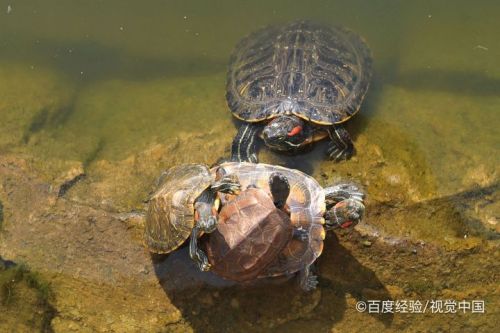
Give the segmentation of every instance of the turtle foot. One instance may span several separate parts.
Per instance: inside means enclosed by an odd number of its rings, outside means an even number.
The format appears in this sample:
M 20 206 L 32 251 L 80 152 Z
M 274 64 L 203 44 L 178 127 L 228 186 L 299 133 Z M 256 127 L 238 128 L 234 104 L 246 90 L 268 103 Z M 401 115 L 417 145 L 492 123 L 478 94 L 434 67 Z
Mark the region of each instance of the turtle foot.
M 309 232 L 301 227 L 297 228 L 296 227 L 293 231 L 293 238 L 300 240 L 301 242 L 305 242 L 308 241 L 309 237 Z
M 318 277 L 315 275 L 311 273 L 308 276 L 305 281 L 301 286 L 301 287 L 304 291 L 309 292 L 317 288 L 318 282 Z
M 210 262 L 209 264 L 207 256 L 201 251 L 198 251 L 197 254 L 197 259 L 195 260 L 197 264 L 199 269 L 202 271 L 209 271 L 211 267 Z
M 351 158 L 354 153 L 354 147 L 351 139 L 348 132 L 341 125 L 335 125 L 328 129 L 328 133 L 331 139 L 329 148 L 328 148 L 327 152 L 330 158 L 331 159 L 337 162 Z
M 318 277 L 314 274 L 311 271 L 311 266 L 308 266 L 299 272 L 300 285 L 301 289 L 307 292 L 309 292 L 317 288 L 318 282 Z
M 352 146 L 347 148 L 343 147 L 341 148 L 337 146 L 338 145 L 332 143 L 329 148 L 328 147 L 327 153 L 330 159 L 336 162 L 340 162 L 341 161 L 350 159 L 354 153 L 354 150 Z

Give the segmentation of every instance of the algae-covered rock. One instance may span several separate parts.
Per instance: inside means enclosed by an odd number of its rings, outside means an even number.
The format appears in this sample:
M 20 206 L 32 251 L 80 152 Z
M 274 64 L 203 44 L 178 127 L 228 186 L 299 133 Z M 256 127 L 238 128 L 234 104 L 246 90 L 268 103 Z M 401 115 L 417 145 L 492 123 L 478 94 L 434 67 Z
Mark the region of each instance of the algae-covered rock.
M 7 332 L 26 332 L 30 331 L 45 332 L 51 332 L 51 322 L 55 315 L 56 311 L 52 304 L 53 299 L 50 285 L 38 274 L 33 272 L 26 266 L 22 264 L 18 265 L 10 261 L 3 260 L 0 256 L 0 330 Z
M 1 201 L 0 202 L 0 231 L 1 229 L 4 217 L 3 210 L 3 205 Z
M 111 212 L 75 203 L 59 196 L 46 181 L 35 172 L 37 163 L 9 156 L 0 158 L 1 196 L 5 198 L 9 218 L 1 235 L 0 250 L 2 256 L 29 263 L 38 273 L 41 279 L 50 283 L 54 297 L 50 303 L 58 310 L 52 329 L 62 333 L 72 329 L 87 329 L 91 331 L 106 331 L 110 329 L 117 332 L 134 332 L 140 330 L 155 331 L 168 324 L 179 321 L 179 313 L 158 286 L 149 257 L 142 245 L 141 232 L 130 228 L 120 217 Z M 12 317 L 21 324 L 28 320 Z

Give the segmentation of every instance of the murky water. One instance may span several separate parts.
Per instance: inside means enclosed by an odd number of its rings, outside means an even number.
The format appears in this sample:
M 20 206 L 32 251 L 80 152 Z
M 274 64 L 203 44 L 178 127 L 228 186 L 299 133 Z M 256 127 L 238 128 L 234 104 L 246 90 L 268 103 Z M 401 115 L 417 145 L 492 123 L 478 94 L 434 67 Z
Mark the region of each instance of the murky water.
M 143 209 L 143 202 L 161 168 L 184 162 L 214 162 L 226 153 L 236 129 L 225 101 L 225 75 L 230 54 L 238 39 L 264 25 L 303 18 L 334 25 L 345 25 L 365 37 L 374 55 L 374 78 L 360 113 L 347 124 L 358 151 L 354 160 L 338 164 L 324 160 L 325 143 L 317 144 L 312 151 L 293 157 L 262 151 L 261 160 L 303 169 L 325 184 L 339 178 L 352 178 L 365 186 L 368 196 L 367 223 L 394 243 L 405 237 L 414 242 L 431 243 L 452 256 L 469 256 L 463 252 L 474 251 L 479 256 L 464 263 L 456 280 L 463 297 L 483 294 L 499 271 L 493 260 L 498 254 L 498 195 L 500 104 L 500 4 L 493 1 L 301 1 L 48 1 L 0 1 L 0 154 L 4 175 L 0 175 L 0 226 L 4 227 L 0 257 L 26 262 L 55 286 L 57 316 L 51 329 L 63 332 L 78 316 L 70 313 L 76 306 L 81 312 L 77 330 L 136 331 L 141 312 L 137 309 L 135 322 L 111 323 L 67 300 L 72 284 L 53 275 L 62 274 L 98 284 L 123 278 L 133 286 L 138 270 L 115 267 L 105 259 L 93 269 L 86 268 L 92 257 L 100 258 L 106 245 L 84 255 L 79 252 L 53 266 L 35 255 L 28 243 L 50 249 L 49 240 L 66 227 L 44 223 L 47 241 L 21 243 L 14 235 L 38 228 L 36 216 L 50 219 L 72 209 L 72 203 L 109 213 Z M 391 267 L 381 268 L 366 247 L 349 247 L 351 236 L 332 238 L 319 265 L 324 284 L 320 284 L 320 294 L 296 296 L 290 285 L 220 292 L 211 289 L 172 296 L 175 264 L 156 265 L 145 281 L 162 283 L 162 291 L 147 291 L 149 298 L 172 305 L 147 319 L 150 330 L 201 330 L 208 323 L 215 325 L 213 331 L 232 330 L 240 324 L 248 330 L 266 329 L 301 331 L 306 327 L 335 332 L 364 317 L 355 313 L 351 298 L 358 299 L 368 289 L 384 290 L 381 297 L 442 296 L 424 282 L 419 295 L 405 289 L 400 295 L 386 285 L 409 289 L 417 278 L 409 273 L 412 259 L 401 259 L 390 250 L 373 250 Z M 52 189 L 82 173 L 86 176 L 68 191 L 67 202 L 46 210 Z M 451 318 L 426 317 L 430 324 L 416 324 L 421 331 L 454 329 Z M 265 306 L 268 289 L 275 301 L 281 294 L 294 299 L 290 309 L 277 307 L 275 313 Z M 367 322 L 370 329 L 413 329 L 390 319 L 378 318 Z M 140 227 L 127 226 L 138 232 L 123 233 L 133 247 L 120 250 L 140 252 Z M 429 264 L 424 280 L 439 273 L 448 260 Z M 484 326 L 491 316 L 468 319 L 465 330 Z M 40 184 L 21 187 L 16 167 L 28 174 L 22 181 L 40 179 Z M 163 326 L 163 317 L 172 317 L 172 307 L 181 312 L 180 317 Z M 101 301 L 98 307 L 110 306 L 109 317 L 120 318 L 117 308 Z M 392 275 L 404 269 L 400 284 Z M 493 277 L 481 271 L 478 263 L 483 263 Z M 330 263 L 347 268 L 332 272 Z M 136 290 L 136 302 L 146 302 Z M 78 212 L 65 218 L 79 220 Z M 17 210 L 34 210 L 25 216 Z M 438 290 L 454 290 L 452 285 Z M 145 265 L 152 265 L 146 256 Z

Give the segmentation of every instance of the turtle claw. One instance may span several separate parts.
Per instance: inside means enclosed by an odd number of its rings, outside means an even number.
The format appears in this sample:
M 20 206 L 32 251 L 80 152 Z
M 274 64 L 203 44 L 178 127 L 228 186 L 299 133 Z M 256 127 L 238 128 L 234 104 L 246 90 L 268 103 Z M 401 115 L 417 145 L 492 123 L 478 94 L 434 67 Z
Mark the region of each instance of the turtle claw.
M 198 248 L 197 240 L 200 233 L 200 227 L 196 225 L 193 229 L 191 236 L 189 247 L 189 254 L 191 258 L 195 263 L 201 271 L 206 271 L 210 270 L 211 266 L 208 260 L 207 256 L 202 250 Z
M 354 153 L 354 147 L 348 133 L 341 125 L 335 125 L 328 129 L 328 133 L 331 139 L 330 145 L 327 151 L 331 159 L 337 162 L 351 158 Z
M 306 266 L 304 269 L 299 272 L 300 286 L 304 291 L 308 292 L 313 290 L 317 288 L 318 282 L 318 277 L 314 274 L 311 271 L 311 266 Z
M 197 264 L 199 269 L 202 271 L 209 271 L 211 267 L 211 266 L 206 255 L 201 251 L 197 251 L 196 260 L 195 260 Z
M 309 232 L 301 227 L 297 228 L 296 227 L 293 231 L 293 238 L 300 240 L 302 242 L 307 242 L 309 238 Z
M 191 258 L 195 263 L 201 271 L 209 271 L 211 267 L 210 262 L 209 264 L 208 258 L 204 252 L 196 248 L 193 252 L 191 248 L 190 250 L 190 256 Z
M 258 163 L 258 158 L 256 154 L 254 153 L 252 153 L 249 157 L 249 162 L 252 163 Z
M 309 275 L 303 289 L 308 292 L 313 290 L 317 288 L 318 283 L 318 279 L 316 275 L 312 274 L 309 274 Z
M 330 159 L 336 162 L 340 162 L 340 161 L 349 159 L 352 154 L 352 152 L 350 153 L 349 154 L 348 149 L 339 149 L 336 145 L 332 144 L 328 149 L 327 152 L 329 156 Z

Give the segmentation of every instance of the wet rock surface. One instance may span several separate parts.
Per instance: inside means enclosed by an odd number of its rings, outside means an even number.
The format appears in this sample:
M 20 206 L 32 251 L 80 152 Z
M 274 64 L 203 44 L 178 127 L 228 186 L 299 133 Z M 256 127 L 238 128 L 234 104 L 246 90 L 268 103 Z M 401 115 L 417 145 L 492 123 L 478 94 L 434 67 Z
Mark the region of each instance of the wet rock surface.
M 358 155 L 353 161 L 336 164 L 321 162 L 315 173 L 321 183 L 326 184 L 351 176 L 367 190 L 367 217 L 352 233 L 328 234 L 323 255 L 318 259 L 319 288 L 311 294 L 301 293 L 293 276 L 287 281 L 269 281 L 247 286 L 235 285 L 212 274 L 198 272 L 189 259 L 185 248 L 169 256 L 151 256 L 142 245 L 144 201 L 152 189 L 161 170 L 178 163 L 208 161 L 203 149 L 212 151 L 213 156 L 224 156 L 231 139 L 187 134 L 168 144 L 154 144 L 144 151 L 119 161 L 97 160 L 83 171 L 81 164 L 54 160 L 42 164 L 34 158 L 17 154 L 4 154 L 0 159 L 0 199 L 3 205 L 4 219 L 0 245 L 0 253 L 4 258 L 25 263 L 49 284 L 52 295 L 48 302 L 55 312 L 47 327 L 54 332 L 131 332 L 148 331 L 167 332 L 276 331 L 299 332 L 305 327 L 319 331 L 361 331 L 367 328 L 390 331 L 425 330 L 430 324 L 438 330 L 471 330 L 479 324 L 483 331 L 493 330 L 499 300 L 498 285 L 498 232 L 490 221 L 496 214 L 498 184 L 477 184 L 472 189 L 449 196 L 440 196 L 425 174 L 417 172 L 421 166 L 413 153 L 396 161 L 384 155 L 379 146 L 360 135 L 357 140 Z M 372 300 L 386 301 L 399 299 L 426 300 L 434 299 L 485 300 L 486 314 L 369 314 L 356 311 L 356 302 Z M 292 159 L 263 152 L 263 159 L 289 165 Z M 86 176 L 76 181 L 60 196 L 61 188 L 85 172 Z M 310 160 L 320 155 L 316 150 L 305 154 Z M 58 172 L 48 176 L 46 172 L 53 164 Z

